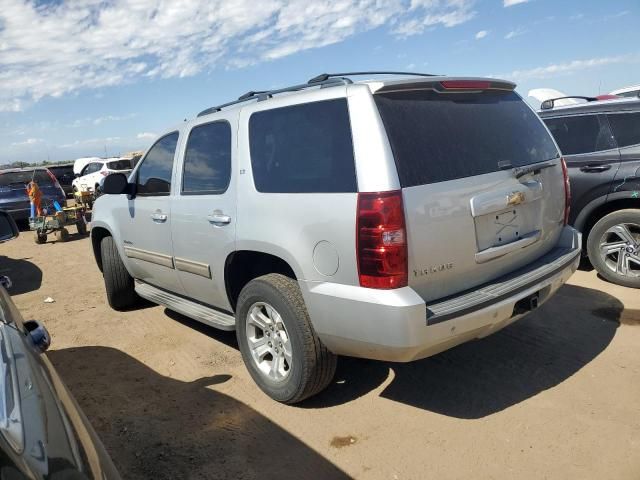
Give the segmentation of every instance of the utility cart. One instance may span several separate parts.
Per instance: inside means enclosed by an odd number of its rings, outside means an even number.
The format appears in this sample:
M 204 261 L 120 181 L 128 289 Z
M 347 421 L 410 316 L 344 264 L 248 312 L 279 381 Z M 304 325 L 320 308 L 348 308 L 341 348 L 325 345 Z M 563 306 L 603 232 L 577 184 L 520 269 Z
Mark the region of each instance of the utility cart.
M 75 206 L 73 207 L 67 207 L 49 214 L 33 217 L 29 219 L 30 228 L 34 233 L 34 241 L 38 244 L 46 243 L 48 234 L 54 233 L 57 241 L 64 242 L 68 240 L 69 236 L 69 232 L 66 227 L 70 225 L 75 225 L 79 235 L 86 235 L 87 231 L 87 226 L 85 216 L 85 208 L 81 206 Z
M 83 185 L 84 190 L 74 190 L 74 197 L 76 205 L 78 205 L 90 209 L 92 208 L 95 197 L 94 193 L 87 190 L 85 185 Z

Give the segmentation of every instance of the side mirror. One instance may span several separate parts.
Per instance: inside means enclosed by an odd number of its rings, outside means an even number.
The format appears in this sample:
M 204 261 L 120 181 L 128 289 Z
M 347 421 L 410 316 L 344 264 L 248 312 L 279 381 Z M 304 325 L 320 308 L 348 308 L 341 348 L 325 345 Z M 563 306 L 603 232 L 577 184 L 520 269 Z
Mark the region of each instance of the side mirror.
M 74 173 L 73 177 L 75 178 L 79 178 L 81 176 L 80 173 Z
M 44 325 L 37 321 L 34 320 L 24 321 L 24 326 L 28 333 L 28 336 L 34 348 L 40 353 L 44 353 L 49 347 L 51 343 L 51 337 Z
M 16 238 L 19 234 L 19 230 L 15 222 L 11 216 L 5 211 L 0 211 L 0 243 Z
M 113 194 L 117 195 L 121 194 L 130 193 L 130 190 L 128 182 L 127 176 L 121 173 L 112 173 L 105 178 L 102 188 L 103 193 L 108 194 Z

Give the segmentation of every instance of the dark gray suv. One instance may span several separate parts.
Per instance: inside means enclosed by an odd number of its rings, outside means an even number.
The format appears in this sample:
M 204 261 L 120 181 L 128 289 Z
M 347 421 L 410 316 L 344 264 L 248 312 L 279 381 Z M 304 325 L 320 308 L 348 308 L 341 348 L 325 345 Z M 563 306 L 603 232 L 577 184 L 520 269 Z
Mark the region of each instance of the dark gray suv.
M 586 256 L 601 276 L 614 283 L 640 289 L 640 98 L 626 98 L 601 100 L 591 97 L 568 97 L 583 99 L 584 103 L 567 106 L 556 106 L 557 98 L 544 102 L 539 113 L 558 143 L 568 167 L 572 194 L 570 223 L 583 233 L 586 238 Z

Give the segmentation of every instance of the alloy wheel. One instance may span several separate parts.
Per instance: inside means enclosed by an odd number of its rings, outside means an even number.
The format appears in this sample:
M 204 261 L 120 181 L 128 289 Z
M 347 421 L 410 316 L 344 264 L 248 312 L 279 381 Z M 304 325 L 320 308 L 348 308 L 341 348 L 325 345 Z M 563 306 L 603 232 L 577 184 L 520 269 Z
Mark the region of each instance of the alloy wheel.
M 622 276 L 635 278 L 640 276 L 640 225 L 632 223 L 624 223 L 611 226 L 602 236 L 599 243 L 600 254 L 606 266 L 615 273 Z
M 270 304 L 263 302 L 257 302 L 250 307 L 246 318 L 246 336 L 251 357 L 260 372 L 266 377 L 275 382 L 282 382 L 290 375 L 292 361 L 292 348 L 289 335 L 280 315 Z

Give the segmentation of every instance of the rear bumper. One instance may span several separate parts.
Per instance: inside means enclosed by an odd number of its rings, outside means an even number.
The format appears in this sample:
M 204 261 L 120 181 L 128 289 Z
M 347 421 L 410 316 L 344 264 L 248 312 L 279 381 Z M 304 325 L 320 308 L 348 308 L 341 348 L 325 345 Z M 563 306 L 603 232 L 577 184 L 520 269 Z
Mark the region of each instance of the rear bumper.
M 545 255 L 529 265 L 470 291 L 426 305 L 420 296 L 410 287 L 393 290 L 376 290 L 332 283 L 300 282 L 314 328 L 327 347 L 336 354 L 391 361 L 406 362 L 430 356 L 472 339 L 486 336 L 523 317 L 521 306 L 524 300 L 536 296 L 539 306 L 551 297 L 577 269 L 580 259 L 580 234 L 572 227 L 565 227 L 558 245 Z

